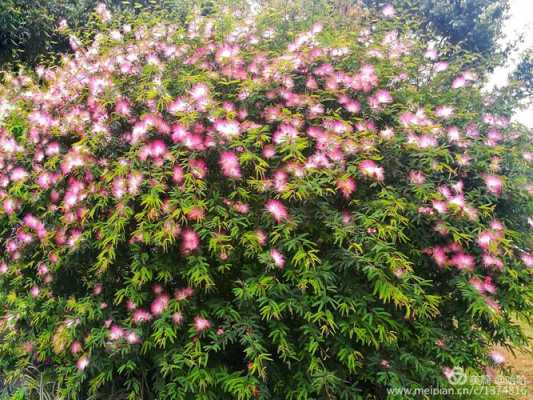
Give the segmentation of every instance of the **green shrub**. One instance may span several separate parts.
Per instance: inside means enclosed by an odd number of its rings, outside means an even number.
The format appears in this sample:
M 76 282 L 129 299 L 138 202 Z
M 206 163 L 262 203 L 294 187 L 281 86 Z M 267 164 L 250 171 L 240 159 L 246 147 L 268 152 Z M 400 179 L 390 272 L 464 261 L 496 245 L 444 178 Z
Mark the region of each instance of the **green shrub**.
M 3 382 L 31 396 L 33 385 L 24 385 L 24 375 L 36 368 L 58 398 L 201 399 L 340 399 L 385 398 L 388 388 L 446 385 L 453 366 L 491 374 L 503 361 L 493 344 L 524 344 L 525 338 L 510 316 L 531 314 L 532 143 L 527 131 L 497 112 L 502 107 L 481 95 L 479 73 L 439 58 L 439 49 L 426 48 L 387 7 L 382 16 L 360 13 L 348 20 L 324 13 L 319 22 L 267 8 L 254 18 L 239 16 L 239 8 L 192 19 L 185 27 L 144 15 L 128 24 L 108 18 L 106 9 L 100 5 L 101 31 L 89 47 L 71 39 L 77 51 L 57 68 L 37 68 L 37 74 L 6 74 L 0 92 L 0 235 L 4 251 L 0 264 L 0 369 Z

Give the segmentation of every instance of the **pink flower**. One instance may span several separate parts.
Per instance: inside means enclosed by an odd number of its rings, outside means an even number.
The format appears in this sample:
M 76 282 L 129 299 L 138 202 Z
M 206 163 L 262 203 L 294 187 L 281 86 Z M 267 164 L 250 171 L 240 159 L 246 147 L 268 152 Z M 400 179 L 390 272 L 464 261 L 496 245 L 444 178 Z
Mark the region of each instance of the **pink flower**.
M 175 296 L 176 300 L 181 301 L 181 300 L 185 300 L 190 297 L 194 294 L 194 289 L 190 288 L 191 287 L 187 287 L 176 291 Z
M 495 364 L 501 364 L 505 362 L 505 358 L 503 354 L 495 350 L 489 353 L 490 358 L 492 359 Z
M 209 95 L 209 89 L 207 85 L 203 83 L 198 83 L 194 85 L 193 86 L 190 91 L 190 94 L 193 99 L 197 101 L 200 100 L 207 98 Z
M 337 187 L 345 198 L 349 198 L 352 193 L 356 190 L 356 183 L 354 179 L 350 177 L 346 178 L 342 178 L 338 179 L 336 183 Z
M 75 341 L 71 344 L 70 349 L 70 350 L 72 354 L 76 354 L 80 352 L 82 350 L 82 346 L 80 342 L 79 341 Z
M 260 246 L 264 246 L 265 245 L 267 241 L 267 237 L 266 233 L 262 230 L 261 229 L 257 229 L 255 232 L 257 240 Z
M 172 179 L 175 183 L 180 184 L 183 182 L 184 176 L 184 171 L 182 167 L 178 165 L 175 165 L 173 169 L 173 174 Z
M 412 184 L 417 185 L 422 185 L 425 181 L 426 179 L 424 174 L 420 171 L 417 171 L 413 170 L 409 172 L 409 179 Z
M 441 214 L 443 214 L 447 213 L 448 209 L 447 207 L 447 203 L 443 201 L 433 200 L 432 203 L 434 209 Z
M 142 309 L 138 309 L 134 311 L 133 316 L 133 321 L 136 325 L 137 324 L 148 321 L 152 319 L 152 315 L 147 311 Z
M 126 334 L 126 341 L 130 344 L 137 344 L 141 342 L 140 338 L 135 332 L 131 331 Z
M 7 215 L 11 215 L 15 213 L 15 212 L 20 206 L 20 202 L 10 198 L 6 198 L 3 202 L 3 206 L 4 210 Z
M 283 255 L 276 249 L 272 249 L 270 252 L 270 256 L 271 256 L 273 260 L 275 265 L 281 269 L 284 267 L 285 263 L 285 259 Z
M 363 175 L 370 177 L 378 181 L 383 181 L 384 179 L 384 172 L 383 168 L 378 166 L 374 161 L 370 160 L 363 160 L 359 165 L 359 169 Z
M 452 368 L 446 367 L 444 368 L 443 369 L 443 374 L 449 381 L 454 375 L 454 370 Z
M 389 104 L 393 102 L 393 99 L 390 93 L 391 92 L 389 92 L 385 90 L 379 90 L 375 93 L 375 97 L 378 103 L 383 104 Z
M 394 16 L 396 12 L 392 4 L 387 4 L 383 7 L 382 12 L 383 16 L 389 18 Z
M 182 253 L 186 255 L 192 252 L 198 248 L 200 244 L 200 239 L 198 233 L 191 229 L 187 229 L 183 231 L 182 236 L 181 249 Z
M 435 113 L 438 117 L 445 119 L 446 119 L 450 118 L 453 114 L 454 110 L 453 107 L 447 106 L 448 105 L 443 105 L 436 108 Z
M 266 208 L 271 214 L 276 222 L 280 222 L 288 219 L 288 214 L 286 209 L 284 205 L 278 200 L 268 200 L 266 203 Z
M 152 303 L 150 308 L 153 315 L 158 315 L 162 313 L 166 308 L 168 305 L 169 299 L 168 295 L 164 294 L 157 296 L 156 298 Z
M 180 312 L 174 312 L 172 316 L 172 320 L 175 325 L 180 325 L 183 321 L 184 318 L 182 313 Z
M 150 148 L 150 156 L 156 158 L 158 158 L 164 156 L 167 151 L 167 147 L 164 141 L 160 140 L 154 140 L 149 144 Z
M 227 177 L 236 179 L 240 179 L 241 175 L 239 159 L 234 152 L 227 151 L 220 154 L 219 164 L 222 170 L 222 173 Z
M 117 340 L 123 337 L 124 333 L 124 330 L 120 327 L 116 325 L 114 325 L 110 328 L 109 335 L 110 339 L 113 340 Z
M 202 179 L 206 176 L 207 172 L 207 165 L 204 160 L 200 159 L 194 159 L 189 161 L 189 167 L 190 165 L 192 175 L 198 179 Z
M 481 293 L 485 293 L 485 289 L 482 281 L 476 278 L 471 278 L 469 281 L 470 285 Z
M 199 333 L 211 327 L 211 322 L 208 320 L 200 316 L 196 316 L 194 319 L 194 325 L 197 332 Z
M 240 135 L 241 131 L 240 125 L 238 121 L 222 119 L 223 120 L 216 120 L 214 126 L 216 131 L 220 133 L 223 137 L 229 140 L 234 138 Z
M 274 157 L 276 153 L 276 150 L 275 146 L 271 145 L 265 145 L 262 152 L 264 158 L 265 157 L 266 159 L 270 159 Z
M 496 287 L 492 281 L 491 277 L 489 276 L 485 278 L 483 283 L 483 287 L 486 292 L 489 293 L 493 294 L 496 293 Z
M 460 77 L 455 78 L 453 82 L 452 83 L 452 88 L 455 89 L 463 87 L 466 85 L 466 81 L 463 76 L 458 76 Z
M 493 194 L 498 195 L 501 193 L 503 184 L 501 178 L 497 176 L 491 175 L 489 175 L 484 178 L 486 186 L 488 191 Z
M 81 371 L 85 370 L 86 368 L 89 364 L 89 358 L 86 356 L 82 356 L 81 359 L 80 357 L 76 363 L 76 367 Z
M 532 255 L 528 253 L 524 253 L 523 255 L 522 253 L 521 259 L 526 266 L 526 267 L 531 268 L 533 267 L 533 255 Z
M 450 262 L 450 264 L 454 265 L 456 267 L 461 270 L 469 270 L 469 271 L 473 270 L 473 269 L 475 265 L 475 260 L 473 256 L 463 253 L 456 253 L 452 258 Z
M 449 64 L 448 63 L 443 61 L 436 62 L 434 68 L 436 73 L 445 71 L 448 68 Z
M 493 232 L 489 231 L 482 231 L 478 236 L 478 241 L 477 239 L 478 244 L 482 249 L 486 249 L 489 247 L 490 243 L 494 238 Z
M 40 290 L 38 286 L 33 286 L 30 290 L 30 295 L 35 298 L 39 296 Z
M 124 99 L 120 99 L 116 102 L 115 109 L 116 113 L 123 116 L 130 116 L 131 112 L 131 108 L 129 103 L 128 100 Z

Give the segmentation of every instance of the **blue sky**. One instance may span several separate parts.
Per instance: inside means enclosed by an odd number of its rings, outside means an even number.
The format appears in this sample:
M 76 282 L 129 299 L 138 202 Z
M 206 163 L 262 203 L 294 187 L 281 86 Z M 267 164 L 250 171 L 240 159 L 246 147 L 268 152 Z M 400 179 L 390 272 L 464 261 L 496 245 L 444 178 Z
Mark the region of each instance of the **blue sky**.
M 507 76 L 509 72 L 513 70 L 517 63 L 522 52 L 529 48 L 533 48 L 533 0 L 510 0 L 511 9 L 509 18 L 506 22 L 504 28 L 505 37 L 503 44 L 509 41 L 513 41 L 522 34 L 524 35 L 524 41 L 519 48 L 509 59 L 505 66 L 497 69 L 492 76 L 489 82 L 489 87 L 499 86 L 504 85 L 507 81 Z M 533 106 L 515 115 L 515 119 L 533 129 Z

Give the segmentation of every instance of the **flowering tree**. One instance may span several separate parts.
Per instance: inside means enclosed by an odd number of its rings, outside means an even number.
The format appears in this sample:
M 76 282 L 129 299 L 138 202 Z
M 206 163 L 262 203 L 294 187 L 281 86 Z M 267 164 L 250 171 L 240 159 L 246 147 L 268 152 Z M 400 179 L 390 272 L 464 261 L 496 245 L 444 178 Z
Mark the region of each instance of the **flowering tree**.
M 31 366 L 56 383 L 59 398 L 250 399 L 353 399 L 384 395 L 386 388 L 444 384 L 456 365 L 492 375 L 504 360 L 491 346 L 526 341 L 511 316 L 531 313 L 532 148 L 531 138 L 480 94 L 477 73 L 439 58 L 439 48 L 426 48 L 396 19 L 393 7 L 385 7 L 380 15 L 359 15 L 351 21 L 323 15 L 319 23 L 303 17 L 289 22 L 268 7 L 256 17 L 240 17 L 237 10 L 194 18 L 184 27 L 145 16 L 128 23 L 112 19 L 104 5 L 97 8 L 102 30 L 88 47 L 71 38 L 75 53 L 56 68 L 37 68 L 36 74 L 6 74 L 0 93 L 0 232 L 3 250 L 0 266 L 0 369 L 4 382 L 15 382 Z

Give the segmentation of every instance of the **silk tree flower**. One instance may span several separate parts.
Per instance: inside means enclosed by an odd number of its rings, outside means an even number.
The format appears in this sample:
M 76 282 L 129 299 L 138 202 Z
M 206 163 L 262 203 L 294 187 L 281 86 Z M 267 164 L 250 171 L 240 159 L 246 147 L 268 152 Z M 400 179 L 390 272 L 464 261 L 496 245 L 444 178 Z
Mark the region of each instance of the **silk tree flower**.
M 141 341 L 141 339 L 136 332 L 130 331 L 125 334 L 125 338 L 128 343 L 129 344 L 131 345 L 140 343 Z
M 152 319 L 152 315 L 147 311 L 143 309 L 136 309 L 133 314 L 133 323 L 138 324 L 149 321 Z
M 288 214 L 286 209 L 284 205 L 278 200 L 271 199 L 266 202 L 265 206 L 267 210 L 272 216 L 277 223 L 279 223 L 283 221 L 288 219 Z
M 152 315 L 160 315 L 167 308 L 169 301 L 169 296 L 165 294 L 159 294 L 154 300 L 151 304 L 150 308 Z
M 175 326 L 176 325 L 181 325 L 183 321 L 184 318 L 182 313 L 180 312 L 176 312 L 172 314 L 172 320 Z
M 256 231 L 255 229 L 255 236 L 256 234 L 257 241 L 260 246 L 264 246 L 267 242 L 268 238 L 266 233 L 262 230 L 261 229 L 257 229 Z
M 112 325 L 110 329 L 108 334 L 110 339 L 113 340 L 117 340 L 121 339 L 124 335 L 124 329 L 116 325 Z
M 189 165 L 191 169 L 191 172 L 194 177 L 198 179 L 202 179 L 206 177 L 208 169 L 205 161 L 201 159 L 194 159 L 189 161 Z
M 181 253 L 187 255 L 194 251 L 199 247 L 200 243 L 200 239 L 198 233 L 191 229 L 186 229 L 182 231 Z
M 189 287 L 187 287 L 176 291 L 175 294 L 175 299 L 179 301 L 185 300 L 192 296 L 194 293 L 194 289 Z
M 533 268 L 533 255 L 528 253 L 524 253 L 521 255 L 521 259 L 524 264 L 529 268 Z
M 384 179 L 384 172 L 383 168 L 378 166 L 374 161 L 370 160 L 363 160 L 359 165 L 359 169 L 363 175 L 374 179 L 378 181 L 383 181 Z
M 77 366 L 78 370 L 83 371 L 86 369 L 89 364 L 90 361 L 88 356 L 81 356 L 76 363 L 76 368 Z
M 70 350 L 72 354 L 76 354 L 82 351 L 82 346 L 80 342 L 79 341 L 75 341 L 71 344 L 70 349 Z
M 411 183 L 418 186 L 424 184 L 426 180 L 426 178 L 424 174 L 420 171 L 413 170 L 409 172 L 409 179 Z
M 196 316 L 194 319 L 194 327 L 198 334 L 199 333 L 200 333 L 211 327 L 212 325 L 210 321 L 200 316 Z
M 496 238 L 495 234 L 491 231 L 482 231 L 478 236 L 477 242 L 479 246 L 483 249 L 488 249 L 490 245 Z
M 219 164 L 221 168 L 223 175 L 230 178 L 236 179 L 240 179 L 241 175 L 240 164 L 239 159 L 235 153 L 230 151 L 225 151 L 220 155 Z
M 354 179 L 350 177 L 346 177 L 348 178 L 341 178 L 337 179 L 336 185 L 337 187 L 345 198 L 349 198 L 352 193 L 355 192 L 356 188 L 356 183 Z
M 482 258 L 483 264 L 485 267 L 489 268 L 493 268 L 497 270 L 502 271 L 504 267 L 502 260 L 492 255 L 488 254 L 483 254 Z
M 454 254 L 450 261 L 450 264 L 456 266 L 459 270 L 463 270 L 472 271 L 475 265 L 475 260 L 473 256 L 461 252 Z
M 489 355 L 490 357 L 495 364 L 500 365 L 498 364 L 502 364 L 505 362 L 505 358 L 503 354 L 501 352 L 494 350 L 489 353 Z
M 442 106 L 437 107 L 434 114 L 441 118 L 446 119 L 450 118 L 453 114 L 454 112 L 454 108 L 450 106 L 446 105 L 442 105 Z
M 2 206 L 4 211 L 7 215 L 13 215 L 20 206 L 21 205 L 20 201 L 15 200 L 11 198 L 6 198 L 3 202 Z
M 471 278 L 469 281 L 470 285 L 477 290 L 481 294 L 485 292 L 485 288 L 483 282 L 477 278 Z
M 285 264 L 285 258 L 282 253 L 278 250 L 277 249 L 273 249 L 270 251 L 270 255 L 274 262 L 274 263 L 278 268 L 283 269 Z
M 220 120 L 215 121 L 214 126 L 216 131 L 223 137 L 228 140 L 238 137 L 241 133 L 241 128 L 239 122 L 235 120 L 220 119 Z
M 497 196 L 501 194 L 503 185 L 502 178 L 498 176 L 492 175 L 488 175 L 484 177 L 484 180 L 488 191 L 493 194 Z

